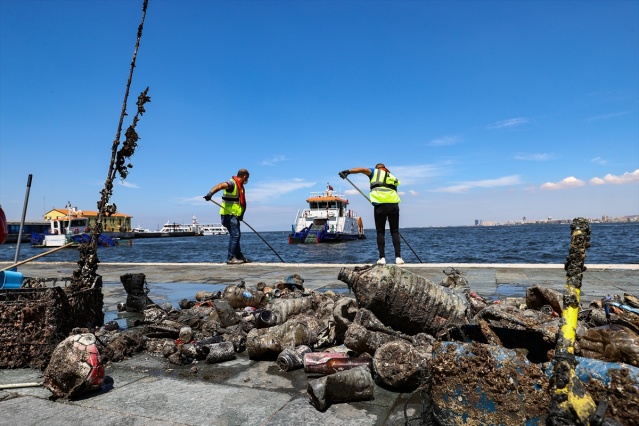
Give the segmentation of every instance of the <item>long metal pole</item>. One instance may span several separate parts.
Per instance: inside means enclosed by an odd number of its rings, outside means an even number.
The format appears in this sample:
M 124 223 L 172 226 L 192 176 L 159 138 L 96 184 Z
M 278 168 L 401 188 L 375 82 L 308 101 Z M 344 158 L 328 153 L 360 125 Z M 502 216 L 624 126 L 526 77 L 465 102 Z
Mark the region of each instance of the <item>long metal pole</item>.
M 28 175 L 27 187 L 25 197 L 22 214 L 21 221 L 17 243 L 16 248 L 16 252 L 14 258 L 14 263 L 17 263 L 19 255 L 20 248 L 23 230 L 28 203 L 29 196 L 32 179 L 32 174 Z
M 422 261 L 417 254 L 403 236 L 398 229 L 398 232 L 400 236 L 406 245 L 408 246 L 420 263 L 424 263 Z M 347 177 L 343 178 L 348 181 L 358 192 L 372 204 L 369 197 L 367 196 Z
M 54 249 L 48 251 L 37 255 L 27 259 L 19 262 L 15 262 L 11 265 L 0 269 L 0 272 L 12 269 L 13 268 L 24 264 L 36 259 L 52 253 L 71 246 L 75 243 L 73 241 L 62 246 L 54 248 Z
M 285 262 L 273 248 L 257 231 L 246 222 L 244 220 L 240 220 L 243 222 L 266 244 L 276 255 L 280 260 L 282 263 L 286 263 Z M 223 207 L 219 204 L 214 199 L 209 200 L 220 207 Z

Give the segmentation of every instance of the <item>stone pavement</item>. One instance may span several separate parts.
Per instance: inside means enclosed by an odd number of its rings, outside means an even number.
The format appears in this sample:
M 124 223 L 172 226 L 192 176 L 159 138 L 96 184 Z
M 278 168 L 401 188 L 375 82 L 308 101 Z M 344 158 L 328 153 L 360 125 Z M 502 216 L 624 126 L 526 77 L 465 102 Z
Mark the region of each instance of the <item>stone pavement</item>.
M 50 400 L 51 392 L 39 386 L 0 390 L 0 425 L 163 425 L 403 425 L 405 405 L 409 418 L 420 414 L 421 402 L 418 394 L 410 395 L 390 391 L 376 385 L 373 401 L 334 404 L 325 412 L 319 412 L 310 405 L 306 390 L 309 379 L 303 370 L 280 372 L 273 361 L 250 361 L 245 353 L 240 353 L 236 360 L 213 365 L 201 363 L 181 367 L 168 364 L 162 357 L 140 354 L 128 360 L 108 365 L 106 371 L 107 379 L 102 390 L 75 401 Z M 295 273 L 303 276 L 305 288 L 321 291 L 330 289 L 347 294 L 347 286 L 336 278 L 342 267 L 354 267 L 359 265 L 311 264 L 274 264 L 256 263 L 234 266 L 216 263 L 180 264 L 165 264 L 101 263 L 98 273 L 103 276 L 106 318 L 126 323 L 126 318 L 119 318 L 116 305 L 127 297 L 118 277 L 126 273 L 145 273 L 150 290 L 149 296 L 157 303 L 170 302 L 175 306 L 181 298 L 193 299 L 198 290 L 213 290 L 245 280 L 247 287 L 263 281 L 268 285 Z M 440 282 L 445 276 L 443 269 L 454 267 L 469 281 L 471 289 L 484 297 L 498 298 L 524 296 L 526 287 L 540 285 L 563 291 L 565 284 L 563 265 L 407 264 L 405 268 L 434 282 Z M 583 279 L 583 303 L 610 294 L 639 294 L 639 265 L 589 265 Z M 71 263 L 30 262 L 17 268 L 25 277 L 68 278 L 77 265 Z M 0 370 L 0 385 L 42 382 L 42 371 L 29 369 L 6 370 Z M 10 264 L 0 262 L 0 268 Z

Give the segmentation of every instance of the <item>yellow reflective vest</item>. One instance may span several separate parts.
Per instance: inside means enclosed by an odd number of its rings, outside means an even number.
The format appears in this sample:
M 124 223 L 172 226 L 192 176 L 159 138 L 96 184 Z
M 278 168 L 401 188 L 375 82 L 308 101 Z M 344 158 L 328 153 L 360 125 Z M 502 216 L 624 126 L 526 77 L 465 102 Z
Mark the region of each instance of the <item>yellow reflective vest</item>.
M 229 192 L 226 188 L 224 191 L 222 197 L 222 201 L 220 211 L 220 215 L 231 215 L 241 217 L 243 213 L 243 209 L 240 203 L 240 197 L 238 188 L 238 184 L 233 180 L 234 185 L 233 187 L 233 191 Z
M 373 173 L 370 180 L 370 199 L 373 204 L 392 203 L 400 203 L 400 198 L 397 192 L 397 187 L 401 182 L 389 172 L 381 169 L 373 169 Z

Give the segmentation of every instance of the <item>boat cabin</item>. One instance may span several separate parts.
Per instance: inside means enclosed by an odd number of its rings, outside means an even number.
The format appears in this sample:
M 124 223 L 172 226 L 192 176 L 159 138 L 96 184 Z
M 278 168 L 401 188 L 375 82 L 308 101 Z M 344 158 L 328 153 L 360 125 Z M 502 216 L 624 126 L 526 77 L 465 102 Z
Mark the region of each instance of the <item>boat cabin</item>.
M 79 234 L 90 232 L 89 223 L 89 219 L 85 217 L 72 217 L 67 216 L 63 217 L 59 217 L 51 220 L 50 223 L 49 234 L 52 235 Z
M 313 192 L 312 196 L 306 200 L 308 202 L 309 208 L 304 210 L 304 216 L 308 219 L 313 219 L 314 225 L 323 224 L 328 220 L 346 216 L 350 216 L 351 212 L 347 209 L 349 203 L 347 199 L 338 196 L 328 195 L 324 193 L 318 193 L 322 195 L 313 196 Z

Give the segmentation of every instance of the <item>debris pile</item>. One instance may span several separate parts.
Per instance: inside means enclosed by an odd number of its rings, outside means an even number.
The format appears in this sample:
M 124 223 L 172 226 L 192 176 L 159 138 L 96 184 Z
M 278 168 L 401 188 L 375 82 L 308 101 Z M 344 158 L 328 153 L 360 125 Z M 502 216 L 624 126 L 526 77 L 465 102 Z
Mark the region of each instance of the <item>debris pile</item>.
M 63 286 L 47 287 L 34 278 L 26 283 L 26 288 L 7 290 L 0 290 L 0 368 L 20 368 L 29 367 L 45 369 L 57 345 L 69 335 L 74 327 L 84 327 L 92 330 L 102 325 L 104 320 L 103 305 L 102 282 L 101 276 L 97 275 L 90 286 L 78 289 L 72 286 Z
M 108 325 L 96 332 L 105 347 L 101 351 L 104 362 L 115 361 L 141 350 L 164 357 L 168 364 L 185 366 L 200 362 L 210 364 L 228 361 L 245 351 L 250 359 L 275 361 L 282 374 L 302 368 L 308 376 L 309 402 L 321 412 L 338 402 L 374 399 L 372 383 L 400 392 L 428 391 L 432 418 L 451 419 L 463 405 L 472 418 L 505 424 L 520 424 L 547 416 L 551 395 L 550 391 L 551 365 L 561 324 L 562 303 L 560 293 L 540 286 L 529 287 L 525 298 L 492 301 L 481 298 L 464 285 L 435 284 L 396 266 L 375 266 L 341 270 L 339 276 L 352 290 L 352 296 L 311 291 L 304 288 L 302 276 L 292 276 L 271 285 L 260 282 L 253 287 L 246 284 L 229 285 L 221 292 L 198 292 L 194 300 L 183 299 L 178 306 L 148 304 L 136 330 L 106 330 Z M 618 392 L 620 382 L 636 391 L 639 378 L 637 335 L 631 332 L 639 317 L 619 301 L 620 308 L 611 309 L 606 321 L 605 306 L 617 302 L 593 303 L 581 311 L 576 333 L 576 355 L 610 362 L 622 367 L 606 384 L 597 379 L 585 382 L 596 398 L 608 398 Z M 606 415 L 627 423 L 626 416 L 635 415 L 639 394 L 626 392 L 630 399 L 612 398 Z M 444 281 L 463 282 L 448 275 Z
M 348 285 L 351 295 L 306 290 L 302 276 L 292 275 L 269 285 L 265 283 L 229 285 L 221 292 L 197 292 L 193 300 L 182 299 L 177 307 L 155 304 L 148 296 L 144 274 L 125 274 L 120 279 L 127 292 L 127 302 L 120 305 L 120 311 L 141 312 L 135 326 L 121 331 L 116 322 L 70 331 L 75 334 L 94 332 L 102 363 L 116 362 L 142 351 L 164 358 L 171 369 L 198 363 L 217 364 L 237 358 L 241 352 L 253 361 L 274 360 L 282 375 L 302 368 L 307 376 L 309 402 L 320 412 L 339 402 L 374 400 L 374 384 L 399 392 L 420 393 L 424 407 L 420 419 L 442 424 L 454 423 L 463 417 L 482 424 L 539 424 L 551 414 L 556 353 L 559 349 L 568 305 L 561 294 L 539 285 L 528 288 L 525 297 L 491 301 L 478 296 L 456 270 L 444 271 L 446 276 L 439 285 L 392 264 L 342 269 L 337 277 Z M 575 318 L 574 335 L 575 375 L 595 402 L 608 401 L 601 415 L 624 424 L 637 425 L 639 417 L 639 313 L 636 296 L 628 294 L 593 302 L 585 309 L 569 297 Z M 48 386 L 55 395 L 71 397 L 88 388 L 83 369 L 72 375 L 52 375 Z

